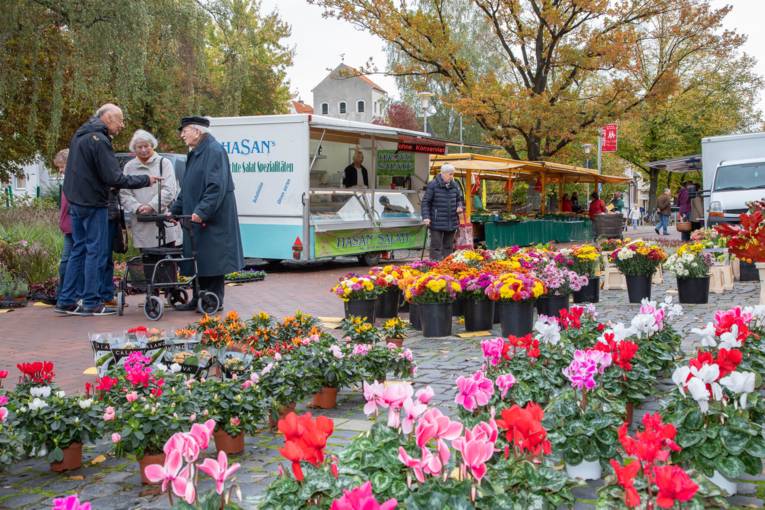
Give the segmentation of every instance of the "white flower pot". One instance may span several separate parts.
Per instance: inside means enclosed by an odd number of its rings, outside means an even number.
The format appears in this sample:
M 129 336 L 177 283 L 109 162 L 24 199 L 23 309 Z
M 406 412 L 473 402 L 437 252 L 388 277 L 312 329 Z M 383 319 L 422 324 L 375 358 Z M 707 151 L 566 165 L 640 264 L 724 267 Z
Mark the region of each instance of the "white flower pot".
M 715 469 L 713 476 L 708 479 L 716 485 L 730 496 L 737 494 L 737 483 L 728 479 L 716 470 Z
M 588 461 L 584 460 L 581 464 L 572 465 L 567 463 L 565 465 L 567 474 L 570 478 L 574 478 L 584 480 L 596 480 L 601 478 L 602 474 L 602 469 L 599 461 Z
M 758 262 L 754 264 L 759 273 L 760 285 L 760 293 L 759 304 L 765 304 L 765 263 L 762 262 Z

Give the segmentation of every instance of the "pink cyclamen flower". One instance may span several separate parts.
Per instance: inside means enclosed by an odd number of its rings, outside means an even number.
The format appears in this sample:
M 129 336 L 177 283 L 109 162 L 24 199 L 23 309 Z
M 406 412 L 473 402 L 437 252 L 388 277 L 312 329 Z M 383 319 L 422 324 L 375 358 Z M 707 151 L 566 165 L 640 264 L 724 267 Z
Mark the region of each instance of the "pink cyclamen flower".
M 455 402 L 461 405 L 467 410 L 471 412 L 475 410 L 478 406 L 484 406 L 488 403 L 494 391 L 493 383 L 490 379 L 486 378 L 483 372 L 479 370 L 470 377 L 459 376 L 456 381 L 458 389 L 458 393 L 455 398 Z
M 163 447 L 164 452 L 168 457 L 172 452 L 176 451 L 180 453 L 186 462 L 191 463 L 196 461 L 200 452 L 200 447 L 195 438 L 189 433 L 183 433 L 179 432 L 174 434 L 168 439 Z
M 416 478 L 421 483 L 425 483 L 425 474 L 436 476 L 440 474 L 443 468 L 443 464 L 441 460 L 441 456 L 436 456 L 426 448 L 421 448 L 421 458 L 417 459 L 410 456 L 403 447 L 399 447 L 399 460 L 408 467 L 412 469 Z
M 110 406 L 108 406 L 105 411 L 103 416 L 103 420 L 106 421 L 110 421 L 114 420 L 115 416 L 115 411 L 114 407 Z
M 70 495 L 64 498 L 58 498 L 54 499 L 53 504 L 52 510 L 91 510 L 91 506 L 90 502 L 80 503 L 78 495 L 74 494 L 75 495 Z
M 375 415 L 378 411 L 378 406 L 385 407 L 382 397 L 384 389 L 385 388 L 383 383 L 379 383 L 376 381 L 371 384 L 363 381 L 363 391 L 364 397 L 367 401 L 364 407 L 364 413 L 368 416 L 374 413 Z
M 585 350 L 576 350 L 572 361 L 568 367 L 562 371 L 569 380 L 575 389 L 582 389 L 591 390 L 596 386 L 595 375 L 602 372 L 606 367 L 610 366 L 612 360 L 610 354 L 592 349 Z
M 504 343 L 504 339 L 499 337 L 494 338 L 481 341 L 481 345 L 484 358 L 493 366 L 497 366 L 500 362 L 502 358 L 502 354 Z
M 414 391 L 410 383 L 401 382 L 401 383 L 390 384 L 384 387 L 382 394 L 382 402 L 383 406 L 388 408 L 388 426 L 391 428 L 399 428 L 400 422 L 399 409 L 402 408 L 405 401 L 412 398 Z
M 219 495 L 223 493 L 224 485 L 226 479 L 237 471 L 240 467 L 240 463 L 234 463 L 229 467 L 226 453 L 220 450 L 217 461 L 209 458 L 205 459 L 203 463 L 198 466 L 200 471 L 204 472 L 214 480 L 216 484 L 216 491 Z
M 415 398 L 420 402 L 427 405 L 434 396 L 434 390 L 430 386 L 426 386 L 425 388 L 417 390 L 415 394 Z
M 0 395 L 0 406 L 5 406 L 9 401 L 8 397 L 4 395 Z
M 206 450 L 208 447 L 211 436 L 212 437 L 216 424 L 214 420 L 210 419 L 203 424 L 194 423 L 189 433 L 192 436 L 199 446 L 200 450 Z
M 0 423 L 2 423 L 6 420 L 9 413 L 8 409 L 5 407 L 0 407 Z
M 404 401 L 402 408 L 401 428 L 404 434 L 409 434 L 413 431 L 415 422 L 419 416 L 426 412 L 427 406 L 419 401 L 409 398 Z
M 510 390 L 516 381 L 514 377 L 511 373 L 498 376 L 495 382 L 497 387 L 501 390 L 501 397 L 504 398 L 509 390 Z
M 377 501 L 372 492 L 372 487 L 371 482 L 367 482 L 360 486 L 350 490 L 343 490 L 343 496 L 333 501 L 330 510 L 392 510 L 396 508 L 397 504 L 397 500 L 392 498 L 381 504 Z
M 136 391 L 132 391 L 126 394 L 126 400 L 131 403 L 137 400 L 138 399 L 138 395 Z
M 478 436 L 470 439 L 471 440 L 460 438 L 452 442 L 452 446 L 461 453 L 464 462 L 475 479 L 480 482 L 487 470 L 485 463 L 491 458 L 494 452 L 494 443 L 483 437 Z
M 425 447 L 431 439 L 442 440 L 453 440 L 457 438 L 462 434 L 463 426 L 459 421 L 453 421 L 436 408 L 431 408 L 425 412 L 418 422 L 415 433 L 416 437 L 416 442 L 419 447 Z
M 151 464 L 146 467 L 144 472 L 147 478 L 154 483 L 162 482 L 162 491 L 165 492 L 169 483 L 174 493 L 190 504 L 195 501 L 195 491 L 193 482 L 190 479 L 190 467 L 183 468 L 183 460 L 180 450 L 172 450 L 166 457 L 164 465 L 156 464 Z
M 120 442 L 121 440 L 121 435 L 118 433 L 113 433 L 111 436 L 111 442 L 115 444 Z

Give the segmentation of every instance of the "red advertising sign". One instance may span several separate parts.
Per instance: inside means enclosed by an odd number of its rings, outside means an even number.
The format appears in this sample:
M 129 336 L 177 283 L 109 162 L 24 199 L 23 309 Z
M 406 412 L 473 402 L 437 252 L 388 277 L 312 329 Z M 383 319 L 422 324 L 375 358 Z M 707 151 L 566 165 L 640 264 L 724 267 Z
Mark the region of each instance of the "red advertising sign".
M 608 124 L 603 127 L 602 132 L 602 137 L 601 148 L 602 152 L 616 152 L 618 139 L 617 132 L 617 124 Z
M 397 148 L 399 151 L 421 153 L 440 155 L 444 155 L 446 151 L 445 143 L 439 141 L 423 139 L 413 137 L 401 136 L 399 139 Z

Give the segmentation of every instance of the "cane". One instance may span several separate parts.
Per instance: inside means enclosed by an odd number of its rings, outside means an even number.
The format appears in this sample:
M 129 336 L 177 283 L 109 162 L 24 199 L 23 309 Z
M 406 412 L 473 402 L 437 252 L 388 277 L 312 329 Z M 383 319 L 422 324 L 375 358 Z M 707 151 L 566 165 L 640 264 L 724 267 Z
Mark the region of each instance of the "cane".
M 426 231 L 425 235 L 420 259 L 424 259 L 424 253 L 427 243 L 429 230 L 429 226 L 426 226 Z

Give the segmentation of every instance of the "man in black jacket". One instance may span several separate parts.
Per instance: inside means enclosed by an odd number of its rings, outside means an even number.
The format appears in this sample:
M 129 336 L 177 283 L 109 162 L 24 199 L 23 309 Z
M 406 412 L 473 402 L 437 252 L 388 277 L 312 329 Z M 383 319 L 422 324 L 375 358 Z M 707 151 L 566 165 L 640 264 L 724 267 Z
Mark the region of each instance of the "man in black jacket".
M 422 213 L 423 221 L 430 229 L 431 238 L 430 249 L 430 260 L 441 260 L 453 252 L 454 237 L 459 225 L 458 214 L 462 212 L 464 207 L 464 198 L 459 187 L 454 181 L 455 167 L 449 163 L 442 165 L 440 174 L 427 185 L 425 194 L 422 201 Z
M 107 207 L 110 188 L 140 188 L 152 185 L 161 178 L 146 175 L 136 176 L 124 175 L 114 154 L 111 138 L 119 133 L 124 127 L 122 110 L 114 104 L 106 104 L 97 110 L 96 114 L 78 129 L 70 143 L 64 182 L 63 191 L 69 201 L 72 224 L 73 245 L 60 295 L 55 310 L 59 313 L 84 316 L 95 315 L 113 315 L 116 311 L 106 307 L 101 298 L 100 291 L 106 259 L 105 253 L 108 248 L 108 216 Z
M 344 176 L 342 182 L 344 187 L 349 188 L 359 185 L 359 175 L 360 173 L 364 186 L 368 187 L 368 171 L 363 165 L 363 153 L 360 151 L 356 151 L 353 158 L 353 162 L 344 169 Z

